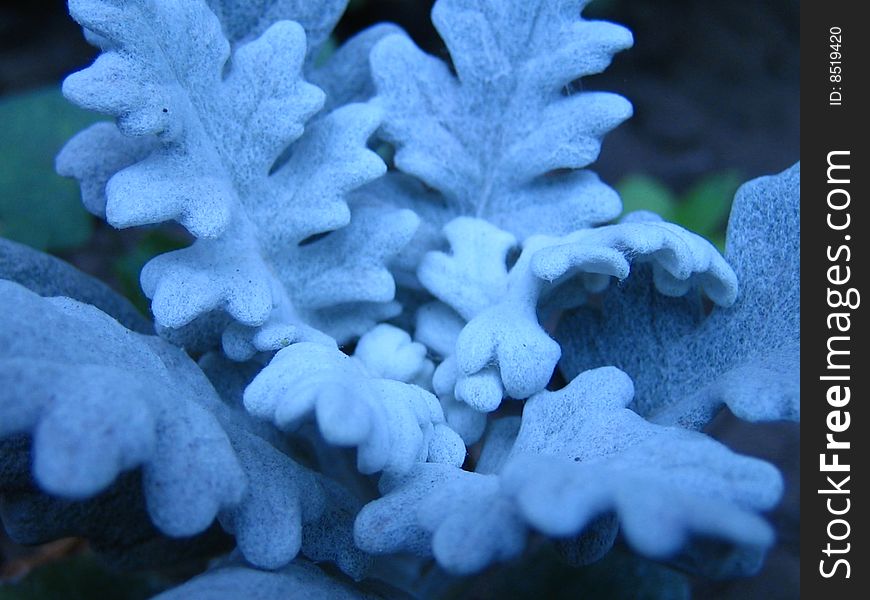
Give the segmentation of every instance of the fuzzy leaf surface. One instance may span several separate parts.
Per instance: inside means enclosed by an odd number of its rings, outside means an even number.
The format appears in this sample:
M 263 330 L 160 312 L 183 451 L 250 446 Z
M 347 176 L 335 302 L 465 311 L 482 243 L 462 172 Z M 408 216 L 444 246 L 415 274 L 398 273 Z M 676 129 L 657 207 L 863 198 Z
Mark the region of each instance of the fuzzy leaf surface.
M 602 135 L 631 115 L 631 105 L 619 95 L 600 92 L 570 92 L 572 82 L 605 69 L 613 54 L 632 45 L 631 32 L 612 23 L 582 20 L 580 13 L 587 1 L 537 0 L 519 3 L 467 0 L 438 0 L 431 17 L 450 54 L 456 74 L 443 61 L 422 52 L 406 35 L 389 35 L 376 45 L 371 54 L 372 74 L 378 94 L 374 101 L 385 110 L 380 135 L 395 148 L 395 171 L 362 192 L 391 205 L 412 208 L 424 222 L 401 267 L 405 270 L 436 244 L 441 228 L 458 215 L 484 219 L 522 240 L 535 233 L 558 235 L 615 218 L 622 209 L 617 194 L 585 168 L 597 158 Z
M 465 446 L 457 435 L 445 424 L 441 407 L 434 396 L 420 387 L 395 380 L 373 376 L 359 359 L 343 354 L 339 350 L 312 343 L 299 343 L 279 351 L 266 368 L 257 375 L 245 391 L 244 402 L 247 409 L 254 416 L 274 423 L 279 429 L 293 431 L 313 416 L 324 439 L 334 445 L 358 448 L 358 469 L 364 473 L 387 472 L 400 474 L 408 471 L 417 462 L 431 460 L 460 466 L 464 460 Z M 364 338 L 361 342 L 363 348 L 377 341 Z
M 585 536 L 584 563 L 599 559 L 614 541 L 616 522 L 601 519 L 612 512 L 630 544 L 640 553 L 659 559 L 674 556 L 694 536 L 710 537 L 752 548 L 767 548 L 772 542 L 772 530 L 757 513 L 772 508 L 782 493 L 782 481 L 776 469 L 760 460 L 739 456 L 703 434 L 650 423 L 626 407 L 633 395 L 633 386 L 627 375 L 612 367 L 583 372 L 563 390 L 536 394 L 526 403 L 519 429 L 511 419 L 496 422 L 485 443 L 478 472 L 471 473 L 445 465 L 419 464 L 406 477 L 381 481 L 386 495 L 366 506 L 355 521 L 356 542 L 365 550 L 374 553 L 405 551 L 434 556 L 445 569 L 458 575 L 476 572 L 495 561 L 508 560 L 523 552 L 527 531 L 533 529 L 555 537 Z
M 297 463 L 277 435 L 269 435 L 238 406 L 222 401 L 198 366 L 184 352 L 162 339 L 132 332 L 98 309 L 66 298 L 42 298 L 15 283 L 0 280 L 1 326 L 0 374 L 6 385 L 0 397 L 0 438 L 5 439 L 0 467 L 8 526 L 25 541 L 45 541 L 55 535 L 92 534 L 103 545 L 118 545 L 119 534 L 101 529 L 114 523 L 138 540 L 156 537 L 138 515 L 141 496 L 151 521 L 167 537 L 189 537 L 205 531 L 217 517 L 226 531 L 233 534 L 245 559 L 261 568 L 279 568 L 302 552 L 320 560 L 334 560 L 351 575 L 361 578 L 366 563 L 355 549 L 338 545 L 342 530 L 349 541 L 352 516 L 359 510 L 356 499 L 337 483 Z M 134 469 L 141 469 L 141 492 L 127 480 Z M 42 495 L 31 492 L 28 456 L 32 456 L 34 481 Z M 13 446 L 24 435 L 32 441 L 18 452 Z M 332 549 L 325 553 L 323 540 L 329 540 Z
M 581 308 L 564 320 L 557 333 L 564 352 L 562 367 L 567 375 L 602 365 L 615 365 L 630 374 L 639 390 L 632 407 L 641 414 L 657 422 L 701 428 L 726 404 L 740 418 L 751 420 L 800 420 L 799 376 L 799 322 L 800 166 L 796 165 L 777 176 L 759 178 L 744 185 L 737 194 L 731 214 L 725 255 L 741 283 L 741 292 L 731 308 L 718 307 L 706 317 L 698 297 L 693 295 L 678 299 L 660 297 L 654 293 L 651 273 L 642 273 L 604 295 L 601 312 Z
M 244 353 L 234 333 L 236 355 L 274 349 L 301 339 L 327 341 L 320 332 L 342 339 L 361 334 L 394 308 L 383 307 L 393 299 L 395 285 L 384 263 L 412 237 L 417 221 L 410 213 L 360 210 L 353 225 L 345 194 L 384 173 L 384 163 L 364 145 L 381 118 L 374 107 L 351 103 L 310 121 L 324 103 L 324 93 L 302 77 L 307 39 L 300 24 L 277 20 L 249 41 L 231 47 L 219 21 L 204 2 L 79 0 L 71 2 L 71 12 L 104 51 L 92 66 L 69 77 L 64 84 L 64 94 L 79 105 L 115 116 L 118 127 L 101 123 L 74 137 L 58 158 L 58 171 L 81 179 L 87 207 L 118 228 L 177 220 L 198 239 L 189 247 L 159 256 L 145 266 L 141 281 L 159 326 L 179 329 L 209 314 L 225 313 L 240 326 L 250 328 Z M 253 338 L 263 326 L 281 329 L 281 335 L 265 335 L 271 346 L 256 346 Z M 283 12 L 286 2 L 273 2 L 269 6 Z M 245 7 L 223 7 L 235 16 Z M 351 245 L 362 252 L 336 252 Z M 341 320 L 334 315 L 336 305 L 343 307 Z
M 508 270 L 507 259 L 516 242 L 513 237 L 482 220 L 459 217 L 444 228 L 452 253 L 428 252 L 418 270 L 418 279 L 431 293 L 468 321 L 455 340 L 455 360 L 439 365 L 440 389 L 449 385 L 448 369 L 455 373 L 454 396 L 479 411 L 495 411 L 504 396 L 523 399 L 545 388 L 562 353 L 559 345 L 539 323 L 539 313 L 546 312 L 548 300 L 567 287 L 576 304 L 582 303 L 590 291 L 600 291 L 612 277 L 622 280 L 628 277 L 632 263 L 651 263 L 657 290 L 668 296 L 681 296 L 697 286 L 716 303 L 729 306 L 737 295 L 737 280 L 732 270 L 711 243 L 669 222 L 632 222 L 580 230 L 561 237 L 533 236 L 525 241 L 516 263 Z

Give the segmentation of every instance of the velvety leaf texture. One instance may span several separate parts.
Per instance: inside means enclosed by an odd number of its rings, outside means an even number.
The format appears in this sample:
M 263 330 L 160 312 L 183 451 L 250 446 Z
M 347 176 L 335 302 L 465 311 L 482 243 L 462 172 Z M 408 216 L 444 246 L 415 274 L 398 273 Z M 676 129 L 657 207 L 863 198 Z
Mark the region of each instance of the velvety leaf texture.
M 234 44 L 242 44 L 257 38 L 275 22 L 285 20 L 297 21 L 305 30 L 307 35 L 308 55 L 312 60 L 316 55 L 318 50 L 327 39 L 344 11 L 349 0 L 330 0 L 315 2 L 301 0 L 207 0 L 208 5 L 219 19 L 228 40 Z
M 615 94 L 586 92 L 564 95 L 564 89 L 580 77 L 602 71 L 613 53 L 632 45 L 631 33 L 615 24 L 580 20 L 582 1 L 558 2 L 547 0 L 520 3 L 440 0 L 433 10 L 433 21 L 451 53 L 456 75 L 441 61 L 422 52 L 405 36 L 388 36 L 375 47 L 371 58 L 378 102 L 386 110 L 381 134 L 396 147 L 395 164 L 401 172 L 416 178 L 441 194 L 441 217 L 433 224 L 439 227 L 457 215 L 482 217 L 521 238 L 533 233 L 558 234 L 615 217 L 620 211 L 618 196 L 589 172 L 580 170 L 597 158 L 601 136 L 632 113 L 629 103 Z M 421 202 L 411 198 L 412 208 Z M 392 186 L 402 196 L 401 186 Z
M 252 415 L 273 421 L 281 430 L 293 429 L 312 413 L 326 441 L 334 445 L 359 447 L 358 464 L 361 473 L 372 473 L 383 470 L 389 473 L 405 473 L 417 462 L 429 460 L 461 466 L 465 456 L 465 445 L 445 423 L 441 407 L 434 395 L 415 385 L 374 376 L 364 362 L 320 344 L 299 343 L 279 351 L 272 361 L 245 390 L 244 399 L 246 408 Z M 370 338 L 384 334 L 385 325 L 363 337 L 359 343 L 364 357 L 370 345 L 385 345 L 389 340 Z M 418 371 L 412 368 L 406 374 L 412 377 Z
M 104 52 L 92 66 L 67 78 L 63 93 L 80 105 L 116 116 L 118 132 L 101 123 L 77 136 L 58 158 L 58 171 L 81 178 L 88 207 L 119 228 L 176 219 L 198 238 L 192 246 L 154 258 L 142 272 L 142 284 L 159 325 L 176 329 L 211 311 L 224 311 L 250 333 L 231 332 L 232 354 L 243 357 L 257 350 L 273 350 L 298 339 L 323 340 L 320 329 L 342 340 L 362 333 L 376 321 L 395 312 L 393 280 L 383 264 L 412 236 L 418 220 L 408 212 L 361 209 L 352 216 L 344 194 L 383 173 L 383 163 L 364 143 L 380 122 L 375 108 L 357 104 L 345 105 L 306 124 L 324 103 L 324 92 L 302 79 L 306 40 L 302 26 L 290 21 L 278 21 L 232 52 L 218 20 L 203 2 L 142 1 L 118 4 L 101 0 L 71 2 L 71 12 L 97 39 Z M 223 3 L 230 30 L 242 28 L 241 4 Z M 350 254 L 336 251 L 348 245 L 369 250 Z M 283 13 L 285 3 L 271 3 L 269 8 Z M 343 306 L 340 319 L 330 312 L 335 305 Z M 256 338 L 256 330 L 265 326 L 271 333 Z M 250 23 L 252 33 L 264 27 Z
M 456 378 L 454 396 L 478 410 L 491 411 L 497 408 L 503 396 L 525 398 L 545 388 L 560 357 L 560 347 L 538 323 L 537 309 L 562 286 L 576 278 L 588 289 L 600 289 L 613 276 L 623 280 L 629 273 L 629 261 L 652 264 L 656 287 L 667 296 L 679 296 L 698 286 L 717 303 L 730 306 L 737 293 L 736 279 L 732 270 L 709 242 L 670 223 L 628 223 L 583 230 L 561 237 L 533 236 L 527 239 L 516 262 L 508 273 L 505 262 L 513 241 L 508 234 L 483 221 L 460 217 L 444 227 L 453 251 L 452 255 L 432 251 L 426 255 L 418 271 L 419 278 L 427 289 L 469 321 L 456 338 L 455 363 L 446 361 L 438 368 L 444 372 L 450 368 Z M 575 289 L 576 303 L 582 302 L 584 294 Z
M 403 35 L 386 37 L 372 49 L 372 72 L 378 94 L 372 102 L 385 111 L 379 135 L 395 146 L 395 170 L 359 193 L 386 203 L 411 207 L 423 220 L 417 237 L 395 264 L 400 284 L 422 287 L 468 322 L 442 357 L 433 385 L 468 443 L 480 435 L 479 421 L 461 416 L 456 401 L 482 412 L 497 410 L 503 397 L 526 398 L 545 388 L 560 357 L 560 347 L 538 323 L 538 310 L 549 296 L 571 297 L 569 307 L 584 303 L 584 289 L 600 290 L 611 276 L 626 278 L 630 261 L 653 263 L 659 290 L 674 297 L 700 286 L 716 303 L 731 304 L 738 288 L 733 272 L 710 243 L 671 224 L 629 223 L 591 230 L 620 213 L 619 197 L 585 168 L 598 156 L 601 136 L 630 115 L 630 105 L 618 95 L 598 92 L 573 92 L 572 82 L 606 68 L 613 53 L 631 45 L 631 33 L 616 25 L 580 19 L 583 2 L 541 1 L 518 3 L 441 0 L 433 8 L 433 21 L 449 49 L 456 75 L 443 62 L 420 51 Z M 417 337 L 431 336 L 419 321 Z M 438 251 L 443 236 L 452 253 Z
M 796 165 L 779 175 L 761 178 L 744 185 L 736 195 L 728 229 L 726 256 L 741 282 L 741 292 L 732 308 L 716 308 L 706 318 L 697 297 L 681 299 L 662 298 L 653 293 L 650 272 L 629 279 L 625 285 L 606 291 L 600 312 L 583 308 L 564 320 L 557 334 L 565 350 L 561 367 L 569 376 L 588 368 L 611 364 L 627 371 L 639 389 L 633 407 L 641 414 L 657 422 L 701 428 L 726 404 L 736 415 L 749 420 L 800 420 L 799 376 L 799 232 L 800 166 Z
M 772 530 L 756 512 L 770 509 L 781 496 L 782 482 L 776 469 L 761 460 L 739 456 L 700 433 L 652 424 L 625 407 L 633 398 L 633 384 L 625 373 L 611 367 L 584 372 L 560 392 L 541 392 L 526 402 L 519 431 L 511 420 L 495 428 L 487 439 L 477 474 L 443 465 L 420 464 L 405 478 L 385 482 L 386 496 L 364 507 L 356 522 L 357 543 L 369 552 L 409 551 L 434 556 L 445 569 L 457 573 L 475 572 L 493 561 L 511 559 L 522 552 L 529 528 L 559 538 L 584 534 L 606 540 L 589 546 L 594 554 L 585 560 L 597 560 L 614 542 L 616 522 L 604 522 L 614 532 L 604 535 L 599 518 L 615 512 L 623 534 L 637 552 L 659 558 L 674 556 L 692 536 L 711 537 L 750 547 L 766 547 L 773 542 Z
M 44 299 L 13 283 L 2 282 L 3 320 L 3 380 L 18 384 L 4 386 L 2 436 L 28 432 L 33 435 L 33 469 L 37 482 L 50 493 L 73 499 L 90 497 L 108 486 L 122 470 L 143 466 L 143 484 L 149 510 L 158 527 L 173 536 L 191 535 L 205 529 L 220 510 L 238 502 L 244 491 L 244 474 L 222 429 L 207 407 L 209 399 L 199 397 L 200 390 L 190 390 L 180 403 L 176 395 L 175 369 L 196 368 L 173 347 L 154 348 L 160 341 L 130 332 L 99 310 L 64 298 Z M 168 364 L 163 357 L 179 359 L 179 364 Z
M 116 293 L 103 283 L 73 268 L 65 262 L 12 241 L 0 238 L 0 279 L 13 281 L 43 296 L 65 296 L 94 306 L 113 317 L 126 327 L 139 333 L 153 333 L 153 325 L 142 316 L 129 301 Z
M 183 352 L 160 339 L 131 332 L 97 309 L 65 298 L 42 298 L 12 282 L 2 281 L 2 358 L 0 368 L 6 385 L 0 401 L 0 438 L 23 434 L 32 436 L 33 473 L 40 488 L 62 498 L 81 501 L 107 489 L 124 470 L 141 467 L 145 505 L 156 527 L 169 536 L 190 536 L 204 531 L 217 516 L 226 530 L 234 535 L 242 553 L 252 564 L 267 568 L 278 568 L 293 559 L 303 546 L 303 527 L 308 525 L 335 540 L 335 529 L 342 526 L 334 507 L 355 514 L 355 499 L 340 486 L 294 461 L 280 440 L 267 440 L 243 411 L 223 403 L 201 371 Z M 353 548 L 339 563 L 356 577 L 363 576 Z M 319 555 L 317 536 L 307 540 Z M 4 463 L 19 456 L 4 452 Z M 36 511 L 43 503 L 37 498 L 31 504 Z M 4 470 L 20 471 L 21 467 L 4 465 Z M 18 506 L 19 519 L 28 518 Z
M 632 45 L 632 34 L 619 25 L 582 18 L 586 0 L 436 0 L 431 18 L 449 53 L 449 62 L 424 53 L 395 25 L 379 24 L 356 34 L 335 50 L 334 30 L 348 0 L 70 0 L 70 13 L 102 53 L 91 66 L 65 79 L 66 98 L 111 117 L 73 136 L 56 159 L 57 172 L 78 179 L 85 208 L 117 228 L 177 222 L 194 237 L 190 246 L 152 257 L 139 276 L 155 317 L 152 324 L 107 287 L 57 260 L 0 239 L 0 516 L 10 537 L 26 545 L 79 536 L 118 567 L 209 568 L 158 598 L 359 598 L 452 597 L 464 579 L 498 563 L 559 552 L 573 568 L 592 564 L 618 544 L 637 572 L 667 574 L 672 565 L 708 574 L 743 575 L 756 571 L 775 537 L 765 517 L 783 495 L 783 479 L 773 465 L 735 452 L 699 431 L 724 405 L 746 420 L 799 419 L 799 167 L 743 185 L 733 203 L 725 256 L 702 237 L 643 209 L 622 217 L 619 196 L 590 170 L 605 134 L 631 115 L 631 105 L 619 95 L 585 90 L 579 81 L 606 68 L 615 53 Z M 697 197 L 686 211 L 705 213 Z

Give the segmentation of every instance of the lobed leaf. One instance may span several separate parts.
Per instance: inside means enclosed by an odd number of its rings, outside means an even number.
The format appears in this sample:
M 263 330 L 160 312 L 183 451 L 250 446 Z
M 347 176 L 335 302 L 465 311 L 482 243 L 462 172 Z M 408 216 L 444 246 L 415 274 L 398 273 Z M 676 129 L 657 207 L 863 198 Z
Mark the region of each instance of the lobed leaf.
M 445 228 L 453 253 L 432 252 L 426 255 L 419 268 L 419 279 L 430 291 L 468 321 L 456 338 L 455 347 L 447 352 L 456 359 L 439 367 L 442 389 L 450 386 L 451 371 L 455 397 L 480 411 L 489 412 L 499 407 L 503 396 L 524 399 L 545 388 L 562 353 L 559 345 L 538 322 L 539 309 L 546 308 L 547 296 L 558 295 L 558 289 L 576 279 L 589 291 L 600 291 L 612 276 L 624 280 L 629 274 L 630 262 L 652 264 L 657 289 L 668 296 L 679 296 L 698 286 L 715 302 L 726 306 L 734 301 L 737 291 L 735 274 L 709 242 L 670 223 L 634 222 L 577 231 L 562 237 L 532 236 L 525 241 L 520 256 L 508 272 L 506 261 L 514 239 L 485 222 L 460 217 Z M 574 300 L 576 306 L 587 296 L 582 292 Z
M 381 378 L 368 373 L 363 361 L 326 346 L 312 343 L 299 343 L 279 351 L 265 369 L 257 375 L 245 391 L 244 405 L 253 416 L 273 422 L 281 430 L 292 430 L 313 416 L 324 439 L 332 445 L 358 447 L 358 468 L 363 473 L 383 472 L 405 473 L 417 462 L 429 460 L 460 466 L 464 460 L 465 448 L 458 436 L 445 424 L 443 414 L 436 398 L 424 389 L 400 381 Z M 366 346 L 378 342 L 371 338 L 384 333 L 382 328 L 362 338 L 362 356 L 366 357 Z M 411 377 L 419 369 L 410 369 Z
M 450 573 L 466 574 L 521 554 L 530 528 L 556 538 L 579 538 L 574 548 L 575 560 L 584 563 L 596 560 L 609 550 L 615 538 L 617 522 L 630 545 L 639 553 L 659 559 L 673 558 L 695 537 L 713 537 L 744 548 L 764 549 L 773 542 L 771 528 L 756 513 L 772 508 L 782 493 L 782 481 L 776 469 L 760 460 L 738 456 L 703 434 L 652 424 L 625 407 L 633 396 L 633 385 L 627 375 L 612 367 L 583 372 L 560 392 L 540 392 L 526 402 L 520 426 L 512 419 L 497 421 L 488 438 L 476 473 L 471 473 L 445 465 L 419 464 L 403 478 L 382 479 L 383 497 L 368 504 L 358 515 L 354 530 L 358 545 L 370 553 L 406 551 L 433 557 Z M 613 512 L 619 521 L 605 518 Z
M 63 92 L 77 104 L 114 115 L 118 128 L 101 123 L 75 137 L 58 158 L 58 171 L 81 179 L 86 205 L 118 228 L 176 220 L 198 238 L 190 247 L 156 257 L 142 271 L 142 283 L 159 327 L 175 329 L 226 327 L 225 321 L 204 317 L 224 313 L 252 333 L 230 335 L 235 357 L 245 358 L 255 351 L 278 349 L 287 336 L 255 336 L 262 326 L 295 332 L 291 340 L 327 341 L 320 329 L 342 341 L 361 334 L 386 313 L 393 314 L 394 284 L 385 263 L 409 240 L 417 223 L 410 213 L 359 210 L 352 229 L 346 194 L 384 173 L 384 164 L 365 144 L 381 120 L 375 107 L 351 103 L 311 120 L 324 104 L 324 92 L 304 80 L 306 35 L 299 23 L 277 20 L 277 16 L 299 16 L 320 39 L 343 10 L 342 1 L 321 12 L 296 2 L 276 0 L 254 6 L 231 2 L 211 2 L 225 20 L 222 24 L 202 0 L 182 3 L 148 0 L 120 4 L 110 0 L 77 0 L 70 10 L 104 50 L 93 66 L 67 78 Z M 357 244 L 362 252 L 344 253 L 341 245 Z M 253 8 L 267 9 L 254 20 Z M 340 320 L 333 315 L 339 305 L 344 315 Z
M 25 433 L 33 435 L 33 470 L 38 484 L 50 493 L 72 499 L 84 499 L 106 488 L 122 471 L 141 466 L 147 507 L 157 527 L 173 536 L 188 536 L 206 529 L 219 511 L 240 501 L 246 480 L 223 429 L 207 408 L 209 400 L 200 390 L 187 388 L 179 401 L 177 369 L 196 368 L 171 347 L 154 348 L 148 338 L 131 332 L 97 309 L 63 298 L 43 299 L 17 285 L 6 281 L 1 283 L 3 308 L 2 380 L 9 382 L 2 395 L 2 437 Z M 179 364 L 166 364 L 170 358 Z
M 567 93 L 573 81 L 605 69 L 613 53 L 632 45 L 631 33 L 617 25 L 580 19 L 585 1 L 538 0 L 520 4 L 466 0 L 438 0 L 431 16 L 450 53 L 455 73 L 441 60 L 423 53 L 404 35 L 391 35 L 378 42 L 371 54 L 372 74 L 378 94 L 373 101 L 385 111 L 380 136 L 395 147 L 395 172 L 362 193 L 392 204 L 413 209 L 431 229 L 422 231 L 410 252 L 434 249 L 433 234 L 457 216 L 484 219 L 521 240 L 538 233 L 557 235 L 613 219 L 621 210 L 618 196 L 585 168 L 598 156 L 601 136 L 632 114 L 630 104 L 618 95 L 598 92 Z
M 227 38 L 235 45 L 243 44 L 257 38 L 275 22 L 289 20 L 297 22 L 305 29 L 307 36 L 309 61 L 316 55 L 319 48 L 325 43 L 348 4 L 348 0 L 323 0 L 315 3 L 301 0 L 207 0 L 210 8 L 220 20 Z
M 731 308 L 718 308 L 705 317 L 698 298 L 675 299 L 658 297 L 651 291 L 654 279 L 647 271 L 631 279 L 627 284 L 604 294 L 601 313 L 581 308 L 567 318 L 556 333 L 564 348 L 562 368 L 568 374 L 609 363 L 627 371 L 637 383 L 638 395 L 632 406 L 641 414 L 657 422 L 701 428 L 726 404 L 736 415 L 749 420 L 799 420 L 798 368 L 799 364 L 799 164 L 777 176 L 760 178 L 744 185 L 737 193 L 729 224 L 726 257 L 741 281 L 742 291 Z
M 4 521 L 24 541 L 43 541 L 76 533 L 92 536 L 110 549 L 143 540 L 142 554 L 163 547 L 152 530 L 142 524 L 145 511 L 159 531 L 170 537 L 191 537 L 207 530 L 216 517 L 233 536 L 247 561 L 262 568 L 278 568 L 290 562 L 301 550 L 323 560 L 334 560 L 355 577 L 361 577 L 366 565 L 355 550 L 333 542 L 331 552 L 324 551 L 324 540 L 338 542 L 342 528 L 349 543 L 351 519 L 358 509 L 357 501 L 346 489 L 293 460 L 290 448 L 251 421 L 242 408 L 222 401 L 200 369 L 181 350 L 158 338 L 134 333 L 97 309 L 66 298 L 42 298 L 12 282 L 0 281 L 0 301 L 3 317 L 0 326 L 0 375 L 7 384 L 0 396 L 0 438 L 7 444 L 24 436 L 33 440 L 28 448 L 17 451 L 4 445 L 0 466 Z M 127 472 L 141 469 L 141 484 L 132 485 Z M 30 460 L 22 459 L 32 454 L 34 485 L 29 484 Z M 40 493 L 58 497 L 60 503 Z

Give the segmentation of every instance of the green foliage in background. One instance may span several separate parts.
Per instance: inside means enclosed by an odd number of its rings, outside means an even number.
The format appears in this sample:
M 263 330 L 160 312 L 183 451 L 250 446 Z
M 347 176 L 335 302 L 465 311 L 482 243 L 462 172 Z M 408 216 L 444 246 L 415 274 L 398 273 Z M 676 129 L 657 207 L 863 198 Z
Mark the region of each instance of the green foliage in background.
M 663 183 L 649 176 L 638 174 L 627 176 L 615 186 L 623 201 L 623 214 L 638 210 L 648 210 L 659 214 L 664 220 L 676 223 L 711 240 L 719 249 L 724 251 L 725 231 L 732 201 L 736 191 L 743 180 L 739 172 L 729 170 L 702 178 L 681 195 L 675 193 Z
M 82 206 L 78 186 L 75 181 L 61 177 L 54 172 L 53 164 L 55 155 L 66 140 L 77 131 L 98 120 L 98 116 L 76 107 L 64 99 L 57 85 L 12 97 L 0 99 L 0 199 L 0 236 L 26 244 L 37 249 L 53 251 L 65 250 L 83 245 L 88 241 L 92 231 L 92 219 Z

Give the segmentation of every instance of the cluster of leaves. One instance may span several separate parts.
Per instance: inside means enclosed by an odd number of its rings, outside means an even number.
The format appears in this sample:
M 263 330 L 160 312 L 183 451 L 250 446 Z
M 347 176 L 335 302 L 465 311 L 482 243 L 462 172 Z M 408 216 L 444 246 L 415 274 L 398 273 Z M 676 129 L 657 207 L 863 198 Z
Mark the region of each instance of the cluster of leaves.
M 212 553 L 229 542 L 235 549 L 202 575 L 160 597 L 371 597 L 434 593 L 424 574 L 430 558 L 451 575 L 467 575 L 523 555 L 533 531 L 554 539 L 562 556 L 575 566 L 598 562 L 621 537 L 637 554 L 719 575 L 752 572 L 774 537 L 760 513 L 776 505 L 783 485 L 775 467 L 733 452 L 697 431 L 725 406 L 747 420 L 798 419 L 798 168 L 742 187 L 731 215 L 725 258 L 707 240 L 645 210 L 623 216 L 619 195 L 586 168 L 597 158 L 602 136 L 632 113 L 628 101 L 611 93 L 579 91 L 576 80 L 605 69 L 614 53 L 631 45 L 631 33 L 616 24 L 581 19 L 584 0 L 438 0 L 432 15 L 452 63 L 425 54 L 397 27 L 382 24 L 358 34 L 322 62 L 322 48 L 347 2 L 286 0 L 70 0 L 71 13 L 102 53 L 93 65 L 64 81 L 67 99 L 113 117 L 77 133 L 57 157 L 58 172 L 79 179 L 85 208 L 119 228 L 176 221 L 194 241 L 149 260 L 140 273 L 155 324 L 99 283 L 53 259 L 4 241 L 0 259 L 0 507 L 7 532 L 23 544 L 80 535 L 119 567 L 156 566 Z M 393 148 L 388 166 L 372 148 Z

